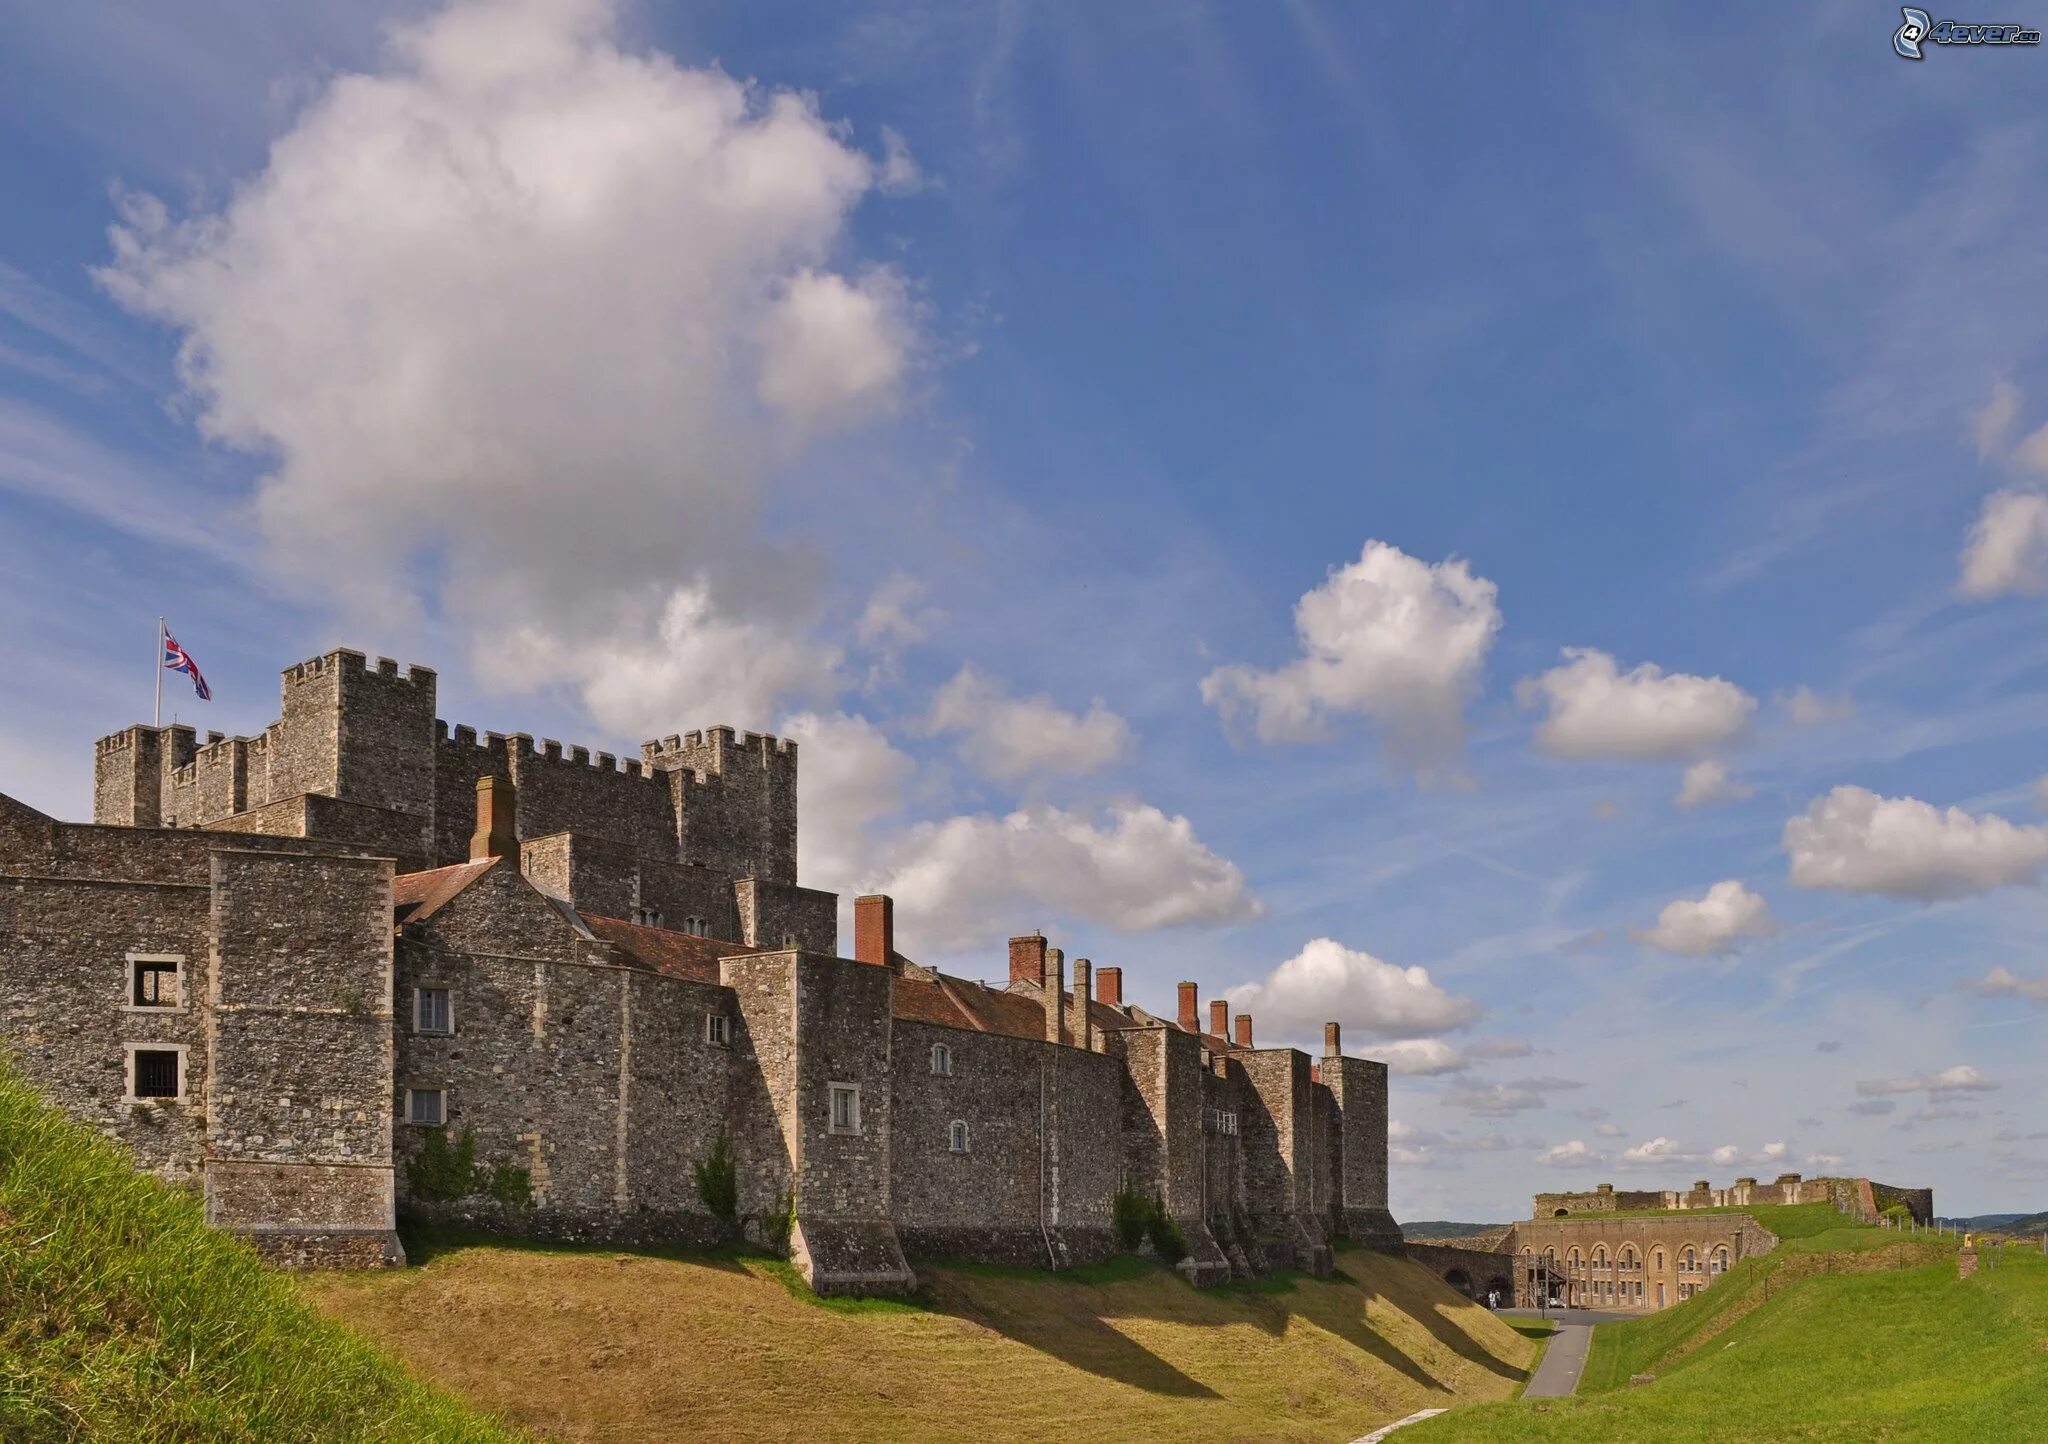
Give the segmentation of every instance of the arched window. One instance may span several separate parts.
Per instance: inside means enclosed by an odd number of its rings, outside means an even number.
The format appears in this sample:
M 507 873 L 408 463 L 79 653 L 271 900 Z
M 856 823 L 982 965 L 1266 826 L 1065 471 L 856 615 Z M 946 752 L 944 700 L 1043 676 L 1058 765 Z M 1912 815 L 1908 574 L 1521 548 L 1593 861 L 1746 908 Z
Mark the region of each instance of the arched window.
M 1712 1272 L 1717 1275 L 1726 1272 L 1729 1267 L 1730 1254 L 1728 1249 L 1724 1245 L 1715 1251 L 1712 1261 Z
M 951 1076 L 953 1072 L 953 1057 L 950 1047 L 943 1043 L 933 1044 L 931 1051 L 931 1073 L 937 1076 Z
M 1680 1267 L 1682 1271 L 1695 1271 L 1695 1256 L 1694 1249 L 1690 1246 L 1686 1246 L 1680 1256 Z
M 1569 1251 L 1567 1262 L 1570 1272 L 1577 1274 L 1580 1270 L 1582 1259 L 1581 1252 L 1576 1246 Z
M 949 1130 L 949 1152 L 963 1154 L 969 1152 L 969 1136 L 967 1122 L 960 1120 L 956 1120 L 951 1123 Z
M 1665 1267 L 1665 1258 L 1664 1251 L 1660 1248 L 1655 1251 L 1654 1256 L 1654 1266 L 1657 1271 L 1662 1272 Z
M 1604 1245 L 1596 1245 L 1592 1254 L 1592 1264 L 1594 1268 L 1604 1268 L 1607 1264 L 1607 1255 Z

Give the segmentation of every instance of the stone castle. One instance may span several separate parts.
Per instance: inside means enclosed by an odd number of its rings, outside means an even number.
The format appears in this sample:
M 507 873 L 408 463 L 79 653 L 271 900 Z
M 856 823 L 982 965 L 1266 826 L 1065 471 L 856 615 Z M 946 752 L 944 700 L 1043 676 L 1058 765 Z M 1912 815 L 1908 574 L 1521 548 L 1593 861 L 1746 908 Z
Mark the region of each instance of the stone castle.
M 837 896 L 798 884 L 796 745 L 721 727 L 647 742 L 636 760 L 437 721 L 435 674 L 341 649 L 284 671 L 280 719 L 252 738 L 135 725 L 97 743 L 93 824 L 61 823 L 0 794 L 0 1044 L 53 1101 L 126 1145 L 143 1166 L 201 1188 L 209 1217 L 279 1261 L 303 1266 L 401 1263 L 400 1213 L 542 1237 L 705 1242 L 738 1228 L 780 1244 L 819 1291 L 900 1291 L 916 1255 L 1065 1267 L 1113 1253 L 1118 1195 L 1155 1199 L 1187 1243 L 1181 1271 L 1201 1285 L 1285 1265 L 1326 1273 L 1335 1237 L 1399 1247 L 1387 1200 L 1387 1067 L 1344 1053 L 1333 1021 L 1321 1057 L 1253 1044 L 1251 1022 L 1183 982 L 1170 1020 L 1124 999 L 1120 969 L 1073 962 L 1036 933 L 1010 939 L 1007 976 L 990 985 L 925 968 L 896 950 L 891 898 L 858 898 L 851 959 L 839 956 Z M 714 1214 L 697 1174 L 708 1163 L 737 1196 Z
M 1531 1219 L 1470 1243 L 1408 1244 L 1405 1251 L 1467 1297 L 1529 1308 L 1544 1304 L 1618 1312 L 1651 1312 L 1678 1304 L 1709 1287 L 1744 1258 L 1771 1252 L 1780 1239 L 1746 1209 L 1826 1203 L 1856 1222 L 1876 1223 L 1894 1211 L 1923 1226 L 1933 1222 L 1932 1190 L 1879 1184 L 1862 1177 L 1807 1178 L 1786 1172 L 1767 1185 L 1747 1176 L 1722 1189 L 1700 1179 L 1687 1190 L 1618 1190 L 1604 1183 L 1591 1192 L 1535 1194 Z

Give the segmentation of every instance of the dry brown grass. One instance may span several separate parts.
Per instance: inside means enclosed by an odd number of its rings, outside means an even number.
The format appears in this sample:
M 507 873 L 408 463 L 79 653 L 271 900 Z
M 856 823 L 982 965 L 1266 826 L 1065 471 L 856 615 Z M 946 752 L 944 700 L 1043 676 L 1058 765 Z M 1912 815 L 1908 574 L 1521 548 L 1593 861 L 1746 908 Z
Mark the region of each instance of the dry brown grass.
M 1534 1344 L 1408 1262 L 1357 1251 L 1339 1256 L 1346 1278 L 1263 1291 L 1200 1292 L 1149 1266 L 1091 1282 L 1013 1272 L 925 1265 L 923 1308 L 856 1311 L 825 1307 L 788 1289 L 773 1265 L 756 1260 L 694 1260 L 602 1252 L 463 1247 L 396 1274 L 312 1277 L 304 1286 L 322 1310 L 356 1325 L 431 1380 L 531 1427 L 568 1440 L 874 1440 L 1344 1440 L 1422 1407 L 1507 1397 L 1532 1361 Z

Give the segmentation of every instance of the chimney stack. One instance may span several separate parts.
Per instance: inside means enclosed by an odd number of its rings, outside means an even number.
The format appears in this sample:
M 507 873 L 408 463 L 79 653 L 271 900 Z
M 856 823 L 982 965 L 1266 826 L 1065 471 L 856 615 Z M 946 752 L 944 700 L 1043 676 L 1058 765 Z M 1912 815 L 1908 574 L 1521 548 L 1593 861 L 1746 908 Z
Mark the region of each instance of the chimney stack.
M 1334 1021 L 1330 1021 L 1325 1024 L 1324 1037 L 1325 1057 L 1337 1057 L 1342 1055 L 1340 1023 Z
M 1122 1006 L 1121 979 L 1121 968 L 1117 966 L 1106 966 L 1095 971 L 1095 981 L 1097 1001 L 1110 1006 Z
M 868 895 L 855 898 L 855 959 L 861 962 L 886 967 L 890 965 L 894 951 L 893 928 L 893 899 L 887 895 Z
M 1217 999 L 1209 1003 L 1209 1033 L 1219 1038 L 1228 1039 L 1227 1003 L 1225 1000 Z
M 518 858 L 518 846 L 515 818 L 515 789 L 508 779 L 488 775 L 478 779 L 476 786 L 476 826 L 470 842 L 470 861 L 500 857 Z
M 1191 981 L 1183 981 L 1178 984 L 1178 1025 L 1185 1032 L 1200 1033 L 1198 1013 L 1197 983 Z
M 1073 996 L 1076 1015 L 1074 1029 L 1076 1046 L 1085 1051 L 1093 1051 L 1093 1028 L 1090 999 L 1092 964 L 1087 958 L 1076 959 L 1073 976 Z
M 1247 1013 L 1239 1013 L 1235 1020 L 1236 1032 L 1235 1047 L 1248 1050 L 1253 1047 L 1252 1016 Z
M 1042 982 L 1047 944 L 1042 933 L 1035 932 L 1029 935 L 1013 937 L 1009 940 L 1010 983 L 1026 982 L 1037 983 Z
M 1046 948 L 1044 952 L 1044 971 L 1041 979 L 1044 996 L 1047 1041 L 1057 1043 L 1064 1041 L 1064 1004 L 1063 951 L 1058 948 Z

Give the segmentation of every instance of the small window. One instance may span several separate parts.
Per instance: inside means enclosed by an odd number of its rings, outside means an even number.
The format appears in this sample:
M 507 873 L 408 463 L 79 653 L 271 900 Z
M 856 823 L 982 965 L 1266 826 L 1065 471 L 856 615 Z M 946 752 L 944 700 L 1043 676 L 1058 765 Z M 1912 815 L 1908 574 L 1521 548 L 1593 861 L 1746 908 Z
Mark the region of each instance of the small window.
M 953 1076 L 953 1056 L 949 1045 L 941 1043 L 931 1046 L 931 1073 L 937 1076 Z
M 634 907 L 633 912 L 633 921 L 640 925 L 658 928 L 662 926 L 662 914 L 659 909 L 643 907 Z
M 429 1035 L 449 1035 L 453 1033 L 452 1004 L 450 990 L 444 987 L 420 987 L 415 990 L 415 1033 Z
M 705 919 L 695 916 L 688 916 L 683 921 L 682 931 L 697 936 L 708 936 L 708 925 Z
M 729 1046 L 730 1040 L 730 1020 L 725 1014 L 707 1014 L 706 1018 L 705 1041 L 710 1045 L 722 1047 Z
M 829 1084 L 830 1104 L 830 1132 L 844 1134 L 857 1134 L 861 1132 L 860 1091 L 856 1084 Z
M 446 1089 L 406 1089 L 406 1122 L 413 1125 L 433 1127 L 443 1126 L 447 1120 Z
M 131 1054 L 131 1093 L 135 1099 L 177 1100 L 183 1096 L 182 1055 L 179 1050 L 136 1048 Z
M 955 1119 L 949 1126 L 949 1152 L 963 1155 L 969 1151 L 969 1135 L 967 1122 Z
M 785 949 L 794 949 L 798 947 L 798 940 L 796 934 L 785 932 L 782 938 L 782 947 Z
M 170 955 L 130 955 L 130 978 L 129 1001 L 131 1007 L 138 1009 L 176 1009 L 182 1006 L 180 979 L 182 957 Z

